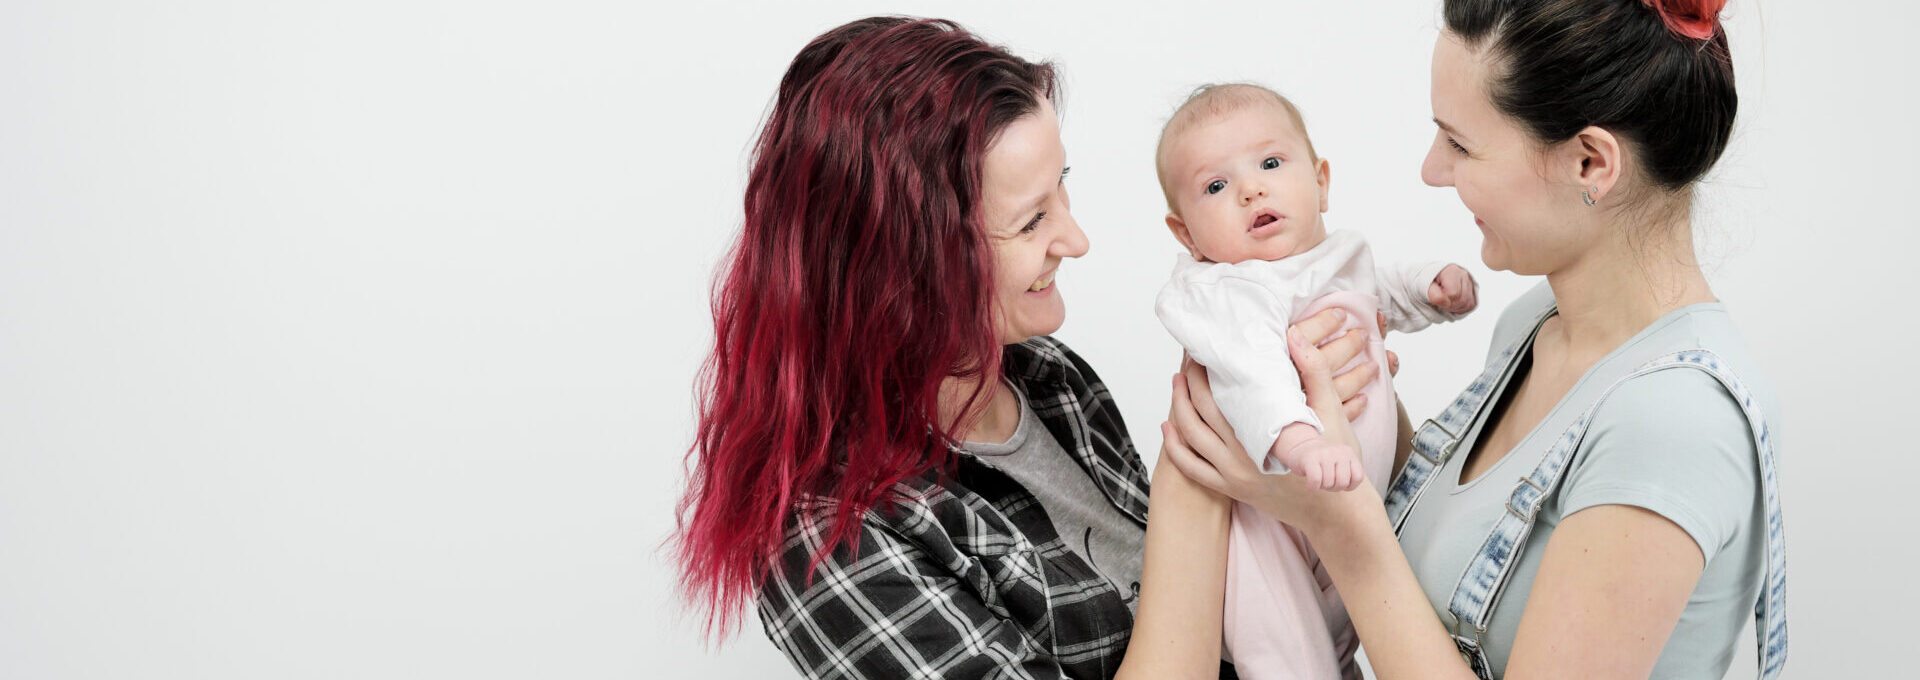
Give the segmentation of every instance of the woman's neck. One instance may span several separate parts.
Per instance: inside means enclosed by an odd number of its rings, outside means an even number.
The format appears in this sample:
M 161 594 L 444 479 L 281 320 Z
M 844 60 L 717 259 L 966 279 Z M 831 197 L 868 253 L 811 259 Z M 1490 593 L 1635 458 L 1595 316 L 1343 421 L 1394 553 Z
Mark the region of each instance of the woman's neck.
M 1659 226 L 1632 225 L 1611 231 L 1623 235 L 1626 229 L 1643 229 L 1653 236 L 1643 239 L 1614 238 L 1569 266 L 1546 275 L 1555 297 L 1559 320 L 1551 330 L 1570 356 L 1597 360 L 1666 314 L 1688 305 L 1715 300 L 1695 257 L 1689 220 L 1683 210 L 1679 217 Z
M 939 416 L 942 425 L 953 424 L 955 437 L 960 441 L 987 442 L 1001 442 L 1010 439 L 1019 425 L 1020 413 L 1018 399 L 1004 382 L 995 375 L 982 394 L 983 400 L 976 403 L 973 414 L 963 413 L 968 401 L 984 381 L 980 378 L 948 377 L 942 382 L 939 393 Z

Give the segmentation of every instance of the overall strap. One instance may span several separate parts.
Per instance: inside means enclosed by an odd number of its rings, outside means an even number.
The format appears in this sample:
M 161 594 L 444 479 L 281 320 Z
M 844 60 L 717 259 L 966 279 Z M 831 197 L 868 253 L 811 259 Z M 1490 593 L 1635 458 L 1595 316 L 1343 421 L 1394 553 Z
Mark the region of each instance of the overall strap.
M 1750 427 L 1760 468 L 1765 519 L 1766 570 L 1755 608 L 1761 679 L 1777 678 L 1786 657 L 1785 574 L 1784 539 L 1771 434 L 1756 399 L 1718 356 L 1702 348 L 1655 358 L 1610 386 L 1553 444 L 1544 460 L 1515 487 L 1505 511 L 1467 567 L 1447 607 L 1455 619 L 1454 639 L 1472 662 L 1477 656 L 1476 672 L 1486 678 L 1485 657 L 1479 650 L 1494 606 L 1511 574 L 1544 501 L 1554 493 L 1569 462 L 1581 443 L 1596 411 L 1620 385 L 1637 376 L 1668 369 L 1692 369 L 1704 371 L 1724 386 L 1739 405 Z
M 1433 472 L 1444 464 L 1457 447 L 1468 426 L 1480 411 L 1509 365 L 1518 347 L 1508 348 L 1497 360 L 1490 362 L 1485 371 L 1478 377 L 1437 417 L 1428 419 L 1417 429 L 1412 441 L 1412 453 L 1392 484 L 1385 500 L 1388 519 L 1396 535 L 1400 531 L 1413 505 L 1434 477 Z
M 1412 440 L 1412 452 L 1388 489 L 1384 500 L 1389 521 L 1396 536 L 1401 531 L 1412 508 L 1433 478 L 1434 471 L 1443 466 L 1455 451 L 1469 426 L 1484 408 L 1496 385 L 1511 368 L 1518 354 L 1530 347 L 1546 320 L 1556 312 L 1556 308 L 1547 308 L 1535 318 L 1530 332 L 1502 352 L 1438 417 L 1427 419 L 1416 431 Z

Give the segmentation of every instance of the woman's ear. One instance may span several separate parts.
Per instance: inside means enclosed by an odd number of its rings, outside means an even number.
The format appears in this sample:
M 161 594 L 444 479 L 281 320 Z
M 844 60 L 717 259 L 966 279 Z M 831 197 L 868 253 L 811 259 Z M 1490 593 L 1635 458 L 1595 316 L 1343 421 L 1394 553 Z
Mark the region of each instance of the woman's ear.
M 1609 131 L 1599 127 L 1589 126 L 1579 132 L 1565 144 L 1569 156 L 1563 165 L 1571 174 L 1570 181 L 1578 186 L 1592 203 L 1597 203 L 1610 193 L 1623 174 L 1624 151 L 1622 140 Z
M 1197 247 L 1188 227 L 1181 218 L 1170 212 L 1165 219 L 1167 225 L 1175 237 L 1189 252 L 1196 261 L 1204 262 L 1208 261 Z

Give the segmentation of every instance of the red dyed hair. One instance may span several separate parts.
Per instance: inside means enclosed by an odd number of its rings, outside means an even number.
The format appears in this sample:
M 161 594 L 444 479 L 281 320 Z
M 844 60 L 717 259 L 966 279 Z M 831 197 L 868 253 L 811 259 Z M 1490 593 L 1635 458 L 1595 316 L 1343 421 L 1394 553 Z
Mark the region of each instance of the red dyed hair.
M 1009 123 L 1040 110 L 1041 97 L 1055 96 L 1051 65 L 1024 61 L 947 21 L 878 17 L 849 22 L 812 40 L 789 66 L 756 147 L 746 192 L 744 225 L 711 299 L 716 341 L 698 383 L 698 422 L 675 539 L 682 591 L 704 613 L 707 632 L 725 637 L 765 577 L 800 498 L 816 497 L 839 502 L 830 531 L 812 566 L 841 542 L 852 542 L 868 509 L 886 509 L 891 486 L 911 475 L 949 470 L 954 424 L 939 422 L 939 387 L 947 376 L 982 377 L 998 373 L 999 348 L 993 318 L 992 253 L 982 230 L 982 162 L 989 144 Z M 962 411 L 971 412 L 984 392 L 976 390 Z

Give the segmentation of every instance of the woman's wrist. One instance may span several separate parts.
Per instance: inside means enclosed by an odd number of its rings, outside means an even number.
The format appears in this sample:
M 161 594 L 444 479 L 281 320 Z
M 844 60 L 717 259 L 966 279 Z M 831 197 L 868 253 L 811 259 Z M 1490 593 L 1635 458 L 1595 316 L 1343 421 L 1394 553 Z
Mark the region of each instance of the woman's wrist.
M 1386 521 L 1383 501 L 1370 480 L 1365 480 L 1357 488 L 1347 491 L 1325 491 L 1317 489 L 1297 489 L 1290 493 L 1323 494 L 1314 502 L 1306 504 L 1302 513 L 1300 504 L 1290 503 L 1290 507 L 1297 516 L 1297 521 L 1288 522 L 1305 534 L 1309 542 L 1316 544 L 1340 542 L 1378 526 L 1385 526 Z M 1270 515 L 1281 516 L 1280 514 L 1255 504 Z
M 1232 499 L 1224 494 L 1208 488 L 1186 477 L 1169 459 L 1164 447 L 1155 464 L 1150 482 L 1150 507 L 1161 507 L 1166 504 L 1179 504 L 1185 507 L 1210 508 L 1223 515 L 1230 510 Z
M 1344 593 L 1349 591 L 1349 585 L 1358 586 L 1378 579 L 1394 562 L 1405 563 L 1398 540 L 1386 518 L 1383 506 L 1379 504 L 1370 484 L 1345 494 L 1356 495 L 1364 492 L 1377 510 L 1371 513 L 1359 503 L 1326 503 L 1323 507 L 1340 508 L 1340 512 L 1331 512 L 1300 528 L 1325 564 L 1329 573 Z M 1369 588 L 1361 588 L 1353 593 L 1369 592 Z

